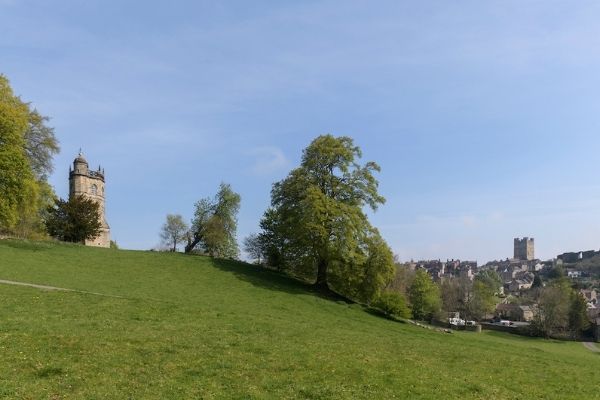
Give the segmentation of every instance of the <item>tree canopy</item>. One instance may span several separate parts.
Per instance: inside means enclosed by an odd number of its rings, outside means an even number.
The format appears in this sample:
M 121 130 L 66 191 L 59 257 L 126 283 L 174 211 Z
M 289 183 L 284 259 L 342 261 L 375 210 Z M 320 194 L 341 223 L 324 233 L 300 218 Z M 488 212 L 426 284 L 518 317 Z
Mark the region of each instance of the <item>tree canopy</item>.
M 79 243 L 77 242 L 83 242 L 87 239 L 92 239 L 96 237 L 100 234 L 101 228 L 99 204 L 95 201 L 83 195 L 72 196 L 68 201 L 61 199 L 56 201 L 55 205 L 49 207 L 45 222 L 48 232 L 51 236 L 63 241 Z
M 261 242 L 269 263 L 273 266 L 314 282 L 319 289 L 327 292 L 333 288 L 344 295 L 367 302 L 374 299 L 392 277 L 394 272 L 392 252 L 379 233 L 369 222 L 363 208 L 367 206 L 374 210 L 386 200 L 378 193 L 378 183 L 373 174 L 381 169 L 374 161 L 362 165 L 357 162 L 362 153 L 350 137 L 318 136 L 304 151 L 300 166 L 290 172 L 286 178 L 274 184 L 271 193 L 271 207 L 266 211 L 261 223 Z
M 16 225 L 21 213 L 30 212 L 35 206 L 37 195 L 38 187 L 33 174 L 30 163 L 25 152 L 25 135 L 28 125 L 29 109 L 18 97 L 14 95 L 8 81 L 4 76 L 0 75 L 0 229 L 9 230 Z
M 214 257 L 229 258 L 237 258 L 239 254 L 239 250 L 236 238 L 237 228 L 237 214 L 239 211 L 241 199 L 240 195 L 232 190 L 229 184 L 221 183 L 218 191 L 214 199 L 204 198 L 199 201 L 195 204 L 195 210 L 191 225 L 190 234 L 188 237 L 188 242 L 185 248 L 185 252 L 189 253 L 195 250 L 199 250 Z
M 166 222 L 162 226 L 160 235 L 163 242 L 169 246 L 172 252 L 177 251 L 177 244 L 182 241 L 187 237 L 188 231 L 188 226 L 183 220 L 182 216 L 178 214 L 176 215 L 168 214 L 166 218 Z
M 416 271 L 414 279 L 409 289 L 409 298 L 412 310 L 413 318 L 419 320 L 426 320 L 430 319 L 439 311 L 441 304 L 441 299 L 438 286 L 432 281 L 428 273 L 421 269 Z
M 45 181 L 49 174 L 53 172 L 52 157 L 58 153 L 60 149 L 58 142 L 54 134 L 54 129 L 48 126 L 49 117 L 41 115 L 36 108 L 29 111 L 28 120 L 28 126 L 25 132 L 25 150 L 33 172 L 38 180 Z
M 42 216 L 48 205 L 54 202 L 55 196 L 52 188 L 47 182 L 47 176 L 52 170 L 52 157 L 60 150 L 52 128 L 46 125 L 48 118 L 42 115 L 14 94 L 6 77 L 0 75 L 0 230 L 21 236 L 28 237 L 44 234 Z

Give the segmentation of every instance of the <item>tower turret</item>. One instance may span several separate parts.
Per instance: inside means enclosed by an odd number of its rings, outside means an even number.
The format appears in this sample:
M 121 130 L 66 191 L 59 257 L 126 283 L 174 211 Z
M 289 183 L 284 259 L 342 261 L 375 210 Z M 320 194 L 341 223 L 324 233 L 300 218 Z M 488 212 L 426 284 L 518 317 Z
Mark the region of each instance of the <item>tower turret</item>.
M 80 151 L 78 155 L 75 159 L 73 163 L 73 169 L 75 173 L 86 175 L 88 171 L 88 163 L 84 157 L 83 156 L 82 152 Z

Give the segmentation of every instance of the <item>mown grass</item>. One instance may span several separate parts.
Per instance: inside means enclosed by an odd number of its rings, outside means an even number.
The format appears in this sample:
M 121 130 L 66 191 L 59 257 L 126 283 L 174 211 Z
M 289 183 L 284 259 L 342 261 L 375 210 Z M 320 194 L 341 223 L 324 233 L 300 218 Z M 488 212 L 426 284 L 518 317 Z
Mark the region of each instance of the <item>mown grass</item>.
M 441 333 L 383 319 L 365 312 L 361 307 L 319 298 L 302 284 L 246 264 L 177 254 L 99 249 L 43 242 L 0 241 L 0 279 L 41 284 L 125 297 L 119 298 L 72 292 L 46 291 L 27 287 L 0 285 L 0 399 L 208 399 L 301 398 L 305 399 L 480 398 L 492 399 L 571 398 L 600 398 L 597 376 L 600 355 L 584 348 L 580 343 L 547 341 L 494 333 Z

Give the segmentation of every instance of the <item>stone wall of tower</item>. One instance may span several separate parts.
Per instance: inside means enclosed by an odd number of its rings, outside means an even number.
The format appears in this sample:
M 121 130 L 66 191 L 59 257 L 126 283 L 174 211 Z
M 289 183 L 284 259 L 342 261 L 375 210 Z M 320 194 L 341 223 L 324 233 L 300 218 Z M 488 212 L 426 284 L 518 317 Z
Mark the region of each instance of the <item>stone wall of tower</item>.
M 535 260 L 534 242 L 534 238 L 523 237 L 522 239 L 518 238 L 514 238 L 514 258 L 520 260 Z
M 89 170 L 87 163 L 81 155 L 74 161 L 73 167 L 69 175 L 69 196 L 71 197 L 79 195 L 83 195 L 95 201 L 99 204 L 100 221 L 102 226 L 101 231 L 98 237 L 85 241 L 85 245 L 101 247 L 110 247 L 110 229 L 106 220 L 105 207 L 105 183 L 103 171 L 93 171 Z

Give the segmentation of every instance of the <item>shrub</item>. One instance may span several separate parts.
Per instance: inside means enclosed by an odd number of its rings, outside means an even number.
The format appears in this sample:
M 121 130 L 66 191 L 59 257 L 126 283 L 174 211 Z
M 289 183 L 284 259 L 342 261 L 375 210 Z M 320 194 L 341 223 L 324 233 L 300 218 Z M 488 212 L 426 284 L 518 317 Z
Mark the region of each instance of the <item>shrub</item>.
M 407 304 L 405 297 L 399 292 L 394 292 L 388 291 L 381 294 L 378 299 L 373 305 L 379 309 L 387 315 L 402 318 L 409 318 L 411 314 L 411 311 Z

